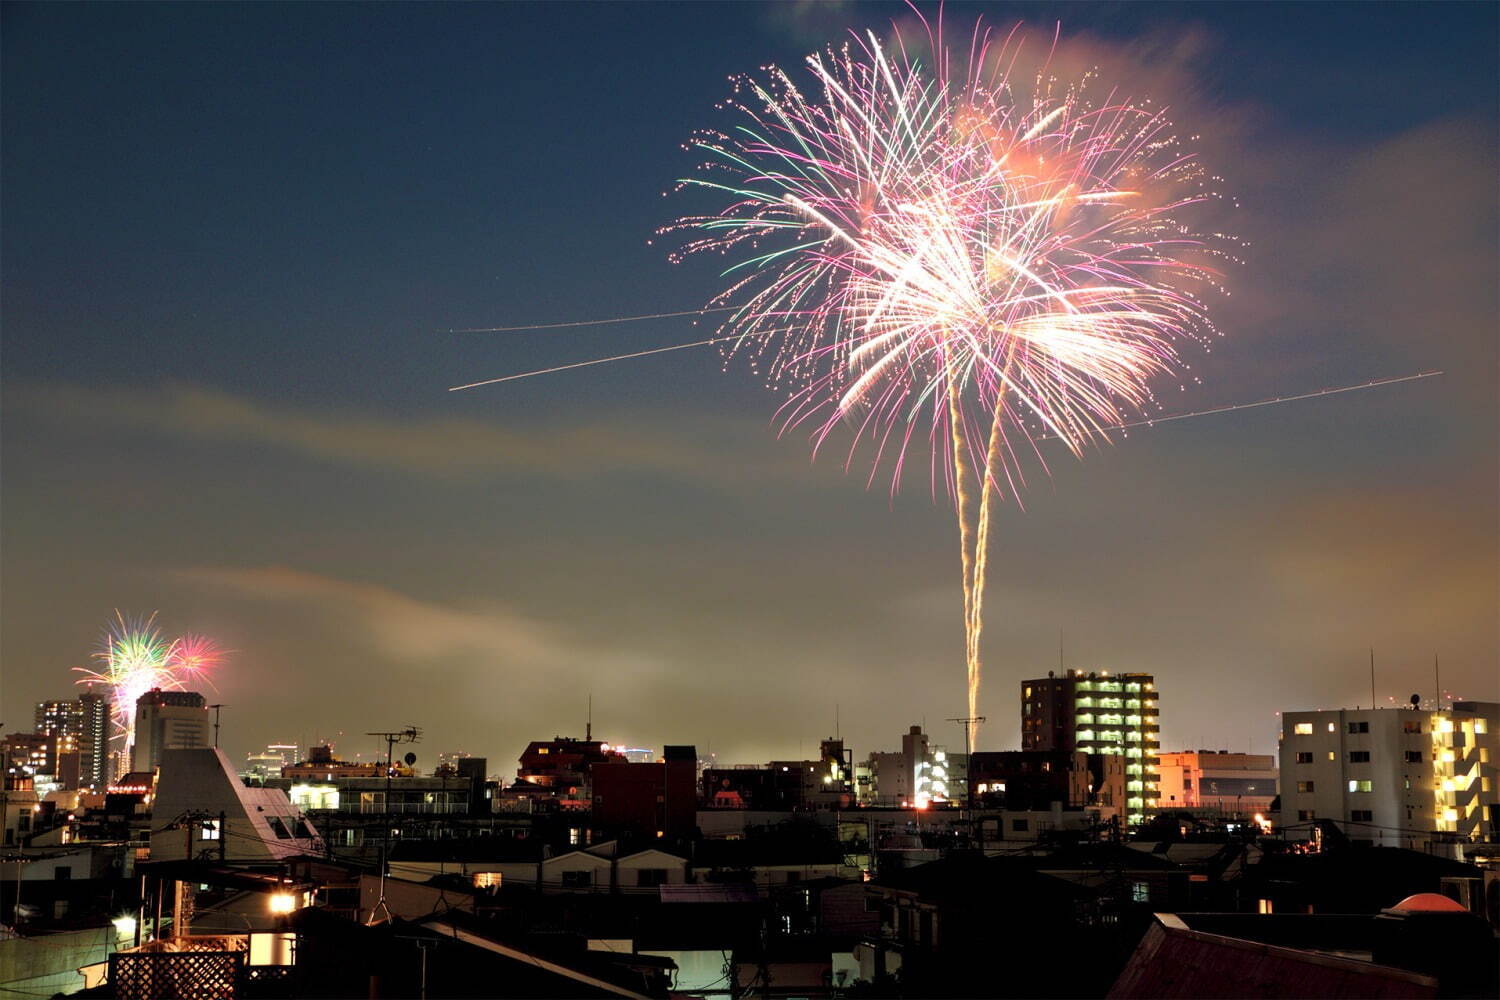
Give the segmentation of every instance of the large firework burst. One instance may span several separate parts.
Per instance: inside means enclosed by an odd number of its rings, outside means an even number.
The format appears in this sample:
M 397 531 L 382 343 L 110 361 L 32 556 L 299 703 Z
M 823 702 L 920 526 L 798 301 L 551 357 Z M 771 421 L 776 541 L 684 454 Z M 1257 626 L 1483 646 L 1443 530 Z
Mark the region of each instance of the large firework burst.
M 978 26 L 970 44 L 955 56 L 932 31 L 914 47 L 897 32 L 888 44 L 873 35 L 807 58 L 810 91 L 779 68 L 736 84 L 734 129 L 700 133 L 692 144 L 707 160 L 683 185 L 728 199 L 715 213 L 685 217 L 663 231 L 693 231 L 678 257 L 711 251 L 730 256 L 729 284 L 710 306 L 735 307 L 719 331 L 787 396 L 779 414 L 786 428 L 809 428 L 815 449 L 843 425 L 854 430 L 847 463 L 862 444 L 871 449 L 870 482 L 886 467 L 896 489 L 911 442 L 927 438 L 932 488 L 954 496 L 961 537 L 969 717 L 977 717 L 983 603 L 992 505 L 1022 488 L 1029 460 L 1046 469 L 1037 441 L 1056 437 L 1076 456 L 1117 426 L 1155 407 L 1151 380 L 1187 369 L 1177 345 L 1215 334 L 1199 292 L 1217 283 L 1211 261 L 1224 239 L 1197 232 L 1186 220 L 1190 207 L 1215 196 L 1196 161 L 1173 136 L 1168 119 L 1148 105 L 1090 96 L 1097 83 L 1016 72 L 1016 33 L 1000 42 Z

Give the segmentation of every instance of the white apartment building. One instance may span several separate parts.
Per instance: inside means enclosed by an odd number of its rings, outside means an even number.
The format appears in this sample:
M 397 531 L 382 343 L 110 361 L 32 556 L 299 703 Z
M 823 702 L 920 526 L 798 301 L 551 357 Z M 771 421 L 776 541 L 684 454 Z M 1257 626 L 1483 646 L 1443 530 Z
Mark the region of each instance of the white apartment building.
M 1445 710 L 1361 709 L 1283 713 L 1280 747 L 1280 827 L 1290 836 L 1309 833 L 1316 819 L 1336 823 L 1352 841 L 1430 851 L 1438 844 L 1458 844 L 1497 839 L 1500 810 L 1496 766 L 1500 759 L 1500 703 L 1457 701 Z

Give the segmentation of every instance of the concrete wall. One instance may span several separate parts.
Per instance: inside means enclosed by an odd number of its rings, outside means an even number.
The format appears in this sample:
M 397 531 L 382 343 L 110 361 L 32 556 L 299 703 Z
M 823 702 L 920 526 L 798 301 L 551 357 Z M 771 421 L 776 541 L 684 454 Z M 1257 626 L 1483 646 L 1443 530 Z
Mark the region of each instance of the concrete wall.
M 111 924 L 102 927 L 29 937 L 0 940 L 0 994 L 8 997 L 44 996 L 76 992 L 84 988 L 84 980 L 77 970 L 83 966 L 105 961 L 113 951 L 133 945 L 133 939 L 122 936 Z

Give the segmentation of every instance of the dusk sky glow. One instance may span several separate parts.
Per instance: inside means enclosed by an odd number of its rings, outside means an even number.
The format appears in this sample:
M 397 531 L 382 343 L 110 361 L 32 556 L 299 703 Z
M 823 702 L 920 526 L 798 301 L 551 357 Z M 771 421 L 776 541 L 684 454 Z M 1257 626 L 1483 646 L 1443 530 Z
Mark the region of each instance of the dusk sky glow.
M 596 736 L 633 747 L 692 742 L 732 764 L 813 753 L 838 716 L 858 756 L 891 745 L 915 722 L 957 748 L 966 700 L 958 538 L 949 502 L 913 477 L 897 494 L 840 464 L 846 444 L 811 460 L 806 432 L 777 436 L 776 397 L 745 360 L 702 347 L 451 393 L 458 384 L 714 336 L 715 316 L 548 330 L 468 331 L 695 309 L 722 287 L 717 259 L 671 263 L 657 228 L 696 207 L 672 186 L 701 159 L 681 148 L 697 127 L 721 125 L 731 77 L 774 64 L 798 71 L 807 52 L 910 16 L 899 5 L 9 5 L 4 8 L 0 293 L 4 300 L 0 507 L 0 720 L 25 729 L 36 700 L 67 697 L 117 608 L 235 651 L 213 675 L 231 756 L 275 742 L 337 739 L 341 754 L 376 751 L 366 731 L 421 725 L 419 758 L 464 749 L 510 774 L 526 741 L 582 732 L 590 692 Z M 1024 22 L 1030 45 L 1045 47 L 1062 18 L 1055 64 L 1160 103 L 1237 202 L 1232 232 L 1245 243 L 1212 315 L 1224 338 L 1185 355 L 1201 384 L 1156 383 L 1164 412 L 1197 410 L 1440 368 L 1443 376 L 1134 430 L 1075 459 L 1059 441 L 1041 446 L 1051 471 L 998 509 L 985 618 L 982 750 L 1018 745 L 1017 681 L 1059 667 L 1152 672 L 1161 691 L 1162 748 L 1274 749 L 1280 711 L 1369 704 L 1371 646 L 1382 705 L 1432 693 L 1434 655 L 1452 694 L 1500 701 L 1497 319 L 1497 8 L 1492 5 L 948 5 L 947 31 Z

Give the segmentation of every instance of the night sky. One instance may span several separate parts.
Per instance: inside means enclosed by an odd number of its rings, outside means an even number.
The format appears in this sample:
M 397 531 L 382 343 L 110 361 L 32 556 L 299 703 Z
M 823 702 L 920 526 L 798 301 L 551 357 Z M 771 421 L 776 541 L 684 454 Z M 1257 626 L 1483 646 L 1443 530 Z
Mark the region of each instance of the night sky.
M 3 689 L 5 731 L 29 728 L 33 701 L 65 695 L 113 609 L 159 613 L 164 630 L 207 632 L 235 651 L 209 699 L 224 703 L 224 745 L 236 757 L 268 742 L 334 739 L 346 756 L 374 748 L 363 732 L 417 724 L 429 732 L 418 756 L 463 749 L 510 773 L 526 740 L 581 733 L 591 691 L 596 736 L 639 746 L 692 742 L 731 763 L 810 754 L 840 719 L 857 755 L 892 747 L 913 722 L 961 747 L 964 677 L 957 537 L 950 507 L 917 476 L 893 498 L 771 424 L 775 401 L 746 366 L 697 350 L 453 394 L 454 383 L 706 336 L 686 319 L 557 332 L 459 335 L 447 330 L 658 312 L 700 306 L 719 284 L 709 260 L 671 266 L 653 230 L 695 205 L 663 194 L 696 162 L 680 146 L 729 92 L 729 75 L 799 60 L 852 26 L 888 30 L 899 5 L 19 5 L 3 7 Z M 1059 666 L 1088 669 L 1154 671 L 1162 694 L 1162 746 L 1273 750 L 1278 711 L 1369 704 L 1368 648 L 1375 647 L 1380 702 L 1432 691 L 1435 654 L 1447 689 L 1462 697 L 1497 699 L 1497 8 L 1493 5 L 948 5 L 949 26 L 1023 21 L 1039 47 L 1062 18 L 1058 66 L 1095 66 L 1124 92 L 1163 102 L 1240 203 L 1234 229 L 1248 244 L 1215 315 L 1226 337 L 1193 365 L 1203 384 L 1164 399 L 1182 411 L 1439 368 L 1443 378 L 1140 430 L 1075 462 L 1061 451 L 999 520 L 987 603 L 983 749 L 1018 745 L 1018 680 Z

